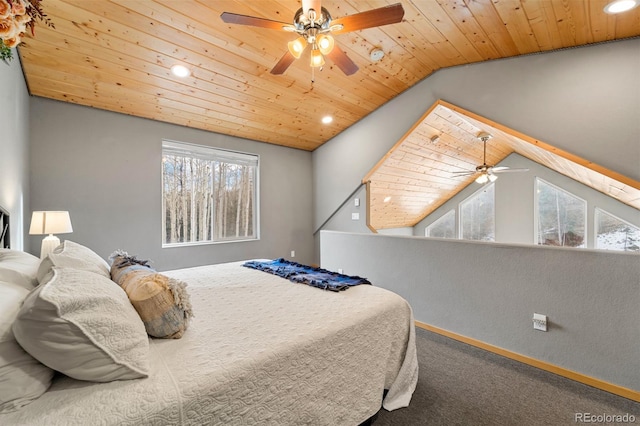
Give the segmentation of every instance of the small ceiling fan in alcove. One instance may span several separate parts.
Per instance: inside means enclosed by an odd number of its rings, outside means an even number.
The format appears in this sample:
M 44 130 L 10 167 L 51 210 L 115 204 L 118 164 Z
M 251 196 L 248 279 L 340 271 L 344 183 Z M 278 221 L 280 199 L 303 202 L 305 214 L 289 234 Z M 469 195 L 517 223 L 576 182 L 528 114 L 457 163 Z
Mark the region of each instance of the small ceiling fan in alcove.
M 487 141 L 493 137 L 490 133 L 482 132 L 476 137 L 483 142 L 483 164 L 476 167 L 475 170 L 460 171 L 452 172 L 454 177 L 467 176 L 473 175 L 479 173 L 479 175 L 475 180 L 477 183 L 482 184 L 489 182 L 493 182 L 499 177 L 495 175 L 497 174 L 511 172 L 526 172 L 530 170 L 527 168 L 512 168 L 505 166 L 498 166 L 488 165 L 486 162 L 486 149 Z
M 308 46 L 310 46 L 310 65 L 312 69 L 322 67 L 325 62 L 324 57 L 328 57 L 339 68 L 347 75 L 352 75 L 358 70 L 358 66 L 335 44 L 332 34 L 340 34 L 400 22 L 404 15 L 404 9 L 400 3 L 395 4 L 339 18 L 334 20 L 327 9 L 321 6 L 321 0 L 302 0 L 302 7 L 296 12 L 292 24 L 261 18 L 225 12 L 221 14 L 221 19 L 226 23 L 245 25 L 285 31 L 298 34 L 298 38 L 288 43 L 288 49 L 271 71 L 272 74 L 283 74 L 292 63 L 301 56 Z

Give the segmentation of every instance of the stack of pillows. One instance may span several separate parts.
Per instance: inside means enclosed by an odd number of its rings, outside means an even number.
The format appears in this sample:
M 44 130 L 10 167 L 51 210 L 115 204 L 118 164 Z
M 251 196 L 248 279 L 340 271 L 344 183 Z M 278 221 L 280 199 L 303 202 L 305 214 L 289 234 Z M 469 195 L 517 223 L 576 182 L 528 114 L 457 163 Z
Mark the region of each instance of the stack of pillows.
M 111 266 L 93 251 L 77 243 L 66 241 L 43 260 L 24 252 L 0 248 L 0 413 L 14 411 L 42 395 L 50 386 L 55 370 L 78 380 L 101 382 L 147 377 L 149 373 L 149 336 L 159 338 L 180 338 L 187 328 L 192 312 L 185 284 L 158 273 L 142 261 L 121 251 L 113 253 Z

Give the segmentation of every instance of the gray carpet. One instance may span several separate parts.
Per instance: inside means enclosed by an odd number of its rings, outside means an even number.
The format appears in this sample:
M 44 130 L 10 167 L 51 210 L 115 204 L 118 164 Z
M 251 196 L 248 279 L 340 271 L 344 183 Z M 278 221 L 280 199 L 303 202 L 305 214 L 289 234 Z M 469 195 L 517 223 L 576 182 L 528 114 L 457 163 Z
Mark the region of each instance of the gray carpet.
M 420 369 L 418 384 L 409 407 L 389 412 L 381 410 L 372 426 L 435 425 L 519 425 L 576 425 L 576 413 L 591 413 L 591 424 L 617 424 L 613 423 L 594 423 L 597 415 L 635 415 L 635 424 L 640 424 L 640 403 L 635 402 L 500 356 L 422 329 L 417 328 L 417 350 Z

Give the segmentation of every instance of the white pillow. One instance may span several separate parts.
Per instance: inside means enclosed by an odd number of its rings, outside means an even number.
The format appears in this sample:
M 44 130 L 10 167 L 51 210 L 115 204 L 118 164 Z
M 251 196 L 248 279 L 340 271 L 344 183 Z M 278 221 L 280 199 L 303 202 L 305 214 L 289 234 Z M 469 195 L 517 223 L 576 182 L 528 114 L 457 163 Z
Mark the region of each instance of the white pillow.
M 0 281 L 17 284 L 29 290 L 33 289 L 38 284 L 37 277 L 37 273 L 40 262 L 39 258 L 28 253 L 16 250 L 6 249 L 0 249 Z
M 37 271 L 37 280 L 40 284 L 47 279 L 47 275 L 53 267 L 65 267 L 83 270 L 93 272 L 110 279 L 110 267 L 108 263 L 91 249 L 77 243 L 67 240 L 65 240 L 48 255 L 42 261 Z
M 54 267 L 50 278 L 28 295 L 13 325 L 13 331 L 19 344 L 36 359 L 51 368 L 78 380 L 102 382 L 148 377 L 149 365 L 148 358 L 149 344 L 144 325 L 122 289 L 112 281 L 95 273 L 75 269 Z
M 0 281 L 0 413 L 5 413 L 16 410 L 42 395 L 50 385 L 54 371 L 39 362 L 26 352 L 22 348 L 15 339 L 11 328 L 22 302 L 29 293 L 28 290 L 19 285 Z

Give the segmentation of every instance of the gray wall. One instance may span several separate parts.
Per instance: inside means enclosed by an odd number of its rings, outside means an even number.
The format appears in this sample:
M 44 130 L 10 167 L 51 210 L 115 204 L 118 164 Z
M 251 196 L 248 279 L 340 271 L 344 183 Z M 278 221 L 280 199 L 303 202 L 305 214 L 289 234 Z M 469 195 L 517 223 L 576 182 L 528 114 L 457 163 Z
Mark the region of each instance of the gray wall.
M 163 270 L 253 258 L 289 257 L 292 250 L 296 252 L 296 260 L 309 264 L 314 258 L 311 185 L 311 153 L 179 126 L 36 97 L 32 97 L 30 126 L 32 151 L 30 159 L 31 181 L 31 207 L 35 210 L 69 210 L 74 232 L 59 237 L 88 245 L 104 258 L 116 249 L 123 249 L 142 258 L 151 259 L 156 269 Z M 237 150 L 260 155 L 260 241 L 252 241 L 169 248 L 161 248 L 161 143 L 163 138 L 178 141 Z M 34 247 L 39 247 L 41 237 L 31 237 Z
M 428 109 L 437 99 L 442 99 L 636 180 L 640 180 L 640 119 L 640 80 L 636 77 L 640 65 L 640 38 L 542 54 L 493 61 L 441 70 L 389 102 L 313 152 L 314 228 L 318 227 L 343 201 L 377 162 Z
M 526 244 L 535 244 L 534 219 L 535 178 L 538 177 L 557 186 L 571 193 L 587 202 L 587 247 L 595 248 L 594 221 L 595 207 L 598 207 L 640 228 L 640 210 L 634 208 L 619 202 L 574 180 L 516 154 L 512 154 L 499 164 L 515 168 L 528 168 L 530 172 L 520 173 L 511 173 L 499 176 L 495 183 L 496 235 L 496 242 Z M 456 220 L 458 220 L 458 204 L 483 187 L 473 182 L 415 226 L 413 235 L 424 236 L 425 227 L 433 222 L 452 209 L 456 210 Z
M 343 269 L 345 273 L 366 276 L 375 285 L 394 291 L 408 300 L 413 309 L 416 320 L 608 382 L 640 391 L 640 344 L 640 263 L 636 254 L 547 247 L 539 247 L 408 237 L 321 231 L 321 266 L 332 270 Z M 533 312 L 548 315 L 549 332 L 534 331 L 532 324 Z
M 12 248 L 20 250 L 29 248 L 23 238 L 24 233 L 28 231 L 28 225 L 23 229 L 23 223 L 27 223 L 30 217 L 29 202 L 29 169 L 28 165 L 29 145 L 29 97 L 17 53 L 14 50 L 14 58 L 9 65 L 0 62 L 0 80 L 2 84 L 0 91 L 0 121 L 1 125 L 0 140 L 0 206 L 9 211 L 11 218 L 11 231 L 10 236 Z

